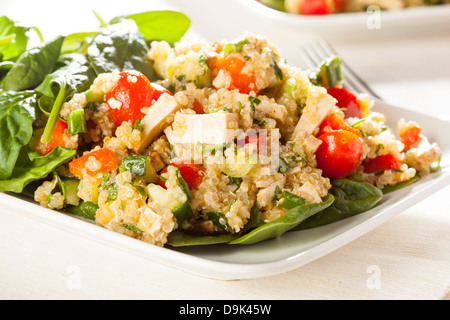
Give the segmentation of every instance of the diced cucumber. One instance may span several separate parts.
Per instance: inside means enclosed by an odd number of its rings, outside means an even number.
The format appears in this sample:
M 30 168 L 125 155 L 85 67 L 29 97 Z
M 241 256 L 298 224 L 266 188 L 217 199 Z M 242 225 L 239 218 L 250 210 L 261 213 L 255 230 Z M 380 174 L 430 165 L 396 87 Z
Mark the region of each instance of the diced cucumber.
M 95 93 L 91 90 L 89 90 L 85 92 L 86 97 L 86 101 L 89 103 L 90 102 L 102 102 L 104 99 L 104 94 L 96 93 Z
M 225 163 L 220 166 L 221 171 L 225 174 L 231 177 L 236 178 L 241 178 L 247 175 L 253 168 L 257 163 L 257 158 L 258 158 L 256 154 L 252 153 L 252 154 L 246 156 L 244 160 L 242 164 L 239 160 L 239 159 L 234 163 Z
M 172 212 L 176 209 L 182 205 L 182 202 L 180 201 L 174 196 L 167 191 L 167 190 L 160 186 L 155 184 L 149 184 L 147 187 L 148 195 L 149 193 L 149 198 L 153 201 L 158 205 L 164 207 L 168 207 Z
M 178 224 L 180 225 L 191 218 L 193 214 L 192 209 L 188 201 L 182 203 L 179 207 L 172 211 L 172 212 L 177 220 Z
M 61 180 L 63 188 L 63 195 L 64 193 L 66 203 L 70 205 L 77 206 L 79 205 L 80 199 L 77 194 L 78 192 L 78 188 L 80 181 L 77 179 L 63 178 Z
M 127 156 L 123 158 L 122 164 L 124 168 L 139 177 L 143 178 L 146 182 L 151 183 L 155 183 L 158 177 L 155 170 L 151 164 L 150 158 L 144 155 L 139 156 Z
M 168 191 L 160 186 L 155 184 L 149 184 L 147 187 L 147 192 L 148 190 L 150 200 L 154 201 L 158 205 L 164 207 L 168 207 L 172 212 L 177 220 L 178 224 L 180 225 L 184 222 L 192 217 L 192 210 L 188 201 L 182 202 L 179 200 Z

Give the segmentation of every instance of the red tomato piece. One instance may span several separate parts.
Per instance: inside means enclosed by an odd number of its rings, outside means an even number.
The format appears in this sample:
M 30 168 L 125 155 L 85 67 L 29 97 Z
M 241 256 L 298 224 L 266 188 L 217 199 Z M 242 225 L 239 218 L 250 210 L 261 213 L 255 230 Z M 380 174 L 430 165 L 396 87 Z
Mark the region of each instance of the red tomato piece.
M 329 132 L 322 135 L 319 138 L 322 142 L 316 153 L 317 166 L 323 171 L 323 175 L 330 178 L 342 178 L 347 176 L 354 172 L 361 162 L 363 147 L 362 139 L 357 135 L 351 132 L 343 130 Z
M 363 162 L 364 172 L 367 173 L 372 173 L 381 172 L 387 170 L 399 170 L 402 164 L 402 162 L 399 158 L 394 155 L 390 153 L 383 155 L 375 157 L 377 158 L 364 160 Z
M 84 155 L 74 160 L 69 163 L 69 169 L 72 174 L 81 179 L 85 172 L 90 176 L 95 176 L 99 173 L 104 173 L 112 171 L 118 169 L 119 163 L 117 158 L 112 150 L 105 148 L 103 148 Z M 93 170 L 88 166 L 86 164 L 92 156 L 93 157 L 102 164 L 100 167 Z
M 203 179 L 205 173 L 205 168 L 198 164 L 186 164 L 180 163 L 176 164 L 171 164 L 162 170 L 160 174 L 166 173 L 169 166 L 173 166 L 179 169 L 182 177 L 186 182 L 190 190 L 196 189 Z M 165 183 L 160 179 L 158 179 L 158 184 L 164 188 L 166 188 Z
M 40 155 L 45 155 L 49 153 L 57 146 L 66 147 L 66 143 L 64 138 L 68 139 L 69 137 L 67 130 L 68 128 L 68 124 L 64 121 L 58 119 L 55 126 L 54 130 L 52 134 L 50 142 L 45 144 L 40 141 L 40 138 L 35 150 L 42 154 Z
M 326 0 L 303 0 L 302 4 L 301 2 L 299 13 L 305 15 L 324 15 L 329 14 L 331 13 L 331 9 L 328 5 Z
M 196 99 L 194 99 L 193 106 L 193 108 L 192 108 L 196 113 L 197 114 L 205 114 L 202 104 Z
M 404 145 L 405 146 L 405 150 L 407 150 L 419 140 L 420 135 L 422 131 L 420 127 L 416 126 L 409 126 L 404 130 L 400 130 L 399 132 L 399 136 L 401 141 Z
M 337 115 L 337 114 L 333 112 L 328 114 L 322 122 L 319 128 L 319 131 L 317 135 L 319 137 L 325 133 L 326 133 L 325 127 L 326 128 L 333 130 L 344 130 L 352 132 L 361 137 L 363 137 L 362 136 L 361 132 L 357 129 L 350 126 L 344 122 L 342 118 Z
M 344 109 L 345 118 L 354 117 L 362 118 L 362 111 L 357 98 L 354 94 L 347 90 L 343 88 L 339 88 L 335 87 L 336 88 L 331 88 L 327 90 L 330 95 L 334 97 L 338 101 L 337 104 L 338 108 Z
M 254 152 L 256 152 L 262 148 L 267 147 L 267 136 L 263 135 L 250 135 L 245 138 L 245 144 L 251 143 L 257 145 L 257 150 Z
M 121 72 L 119 81 L 110 92 L 106 94 L 105 100 L 109 107 L 110 113 L 117 127 L 121 125 L 123 121 L 128 121 L 132 124 L 144 117 L 145 113 L 142 112 L 142 108 L 151 107 L 160 97 L 164 93 L 172 94 L 168 90 L 161 86 L 150 82 L 142 73 L 136 72 Z
M 345 10 L 346 4 L 346 0 L 333 0 L 335 10 L 333 11 L 338 12 L 343 12 Z
M 242 69 L 244 68 L 246 63 L 239 55 L 235 54 L 228 54 L 224 56 L 219 56 L 216 60 L 215 65 L 213 69 L 213 77 L 216 77 L 221 70 L 227 73 L 231 78 L 231 82 L 227 88 L 227 89 L 231 90 L 238 89 L 240 93 L 248 94 L 252 91 L 258 93 L 255 80 L 254 74 L 242 73 Z

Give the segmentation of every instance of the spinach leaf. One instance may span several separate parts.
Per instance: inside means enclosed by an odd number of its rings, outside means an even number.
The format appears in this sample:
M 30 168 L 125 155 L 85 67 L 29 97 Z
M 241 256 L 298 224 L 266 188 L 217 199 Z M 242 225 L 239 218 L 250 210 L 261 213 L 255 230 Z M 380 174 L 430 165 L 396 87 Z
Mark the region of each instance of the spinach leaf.
M 19 91 L 29 89 L 41 83 L 45 76 L 52 71 L 58 59 L 60 53 L 60 49 L 64 39 L 64 37 L 59 37 L 48 43 L 44 43 L 37 47 L 26 51 L 21 55 L 13 66 L 0 82 L 0 90 L 9 91 Z
M 77 53 L 86 54 L 87 48 L 92 39 L 99 31 L 93 31 L 91 32 L 82 32 L 70 34 L 65 37 L 61 50 L 61 54 Z
M 125 19 L 130 19 L 135 22 L 141 34 L 148 40 L 164 40 L 172 45 L 176 42 L 179 41 L 188 29 L 190 25 L 190 21 L 187 16 L 179 12 L 164 10 L 162 11 L 153 11 L 117 17 L 111 20 L 110 23 L 113 24 L 117 23 Z
M 283 200 L 280 204 L 281 207 L 288 209 L 292 209 L 296 207 L 301 205 L 305 205 L 306 203 L 305 199 L 286 191 L 283 191 L 280 196 L 280 199 L 284 199 Z
M 124 20 L 119 23 L 107 27 L 94 37 L 87 49 L 88 58 L 97 74 L 116 71 L 135 70 L 142 72 L 151 81 L 155 81 L 157 77 L 152 65 L 151 61 L 147 59 L 147 55 L 149 48 L 144 38 L 140 33 L 134 21 L 130 20 Z
M 264 224 L 244 235 L 228 243 L 230 244 L 238 244 L 245 245 L 257 243 L 266 240 L 276 238 L 288 231 L 293 229 L 310 217 L 330 206 L 334 202 L 334 197 L 330 194 L 324 198 L 322 203 L 316 204 L 308 204 L 300 205 L 287 211 L 285 215 L 269 223 Z
M 190 246 L 207 245 L 220 244 L 227 243 L 236 238 L 240 236 L 236 235 L 228 234 L 205 236 L 192 235 L 179 230 L 175 230 L 169 234 L 168 239 L 167 245 L 175 247 Z
M 244 228 L 242 231 L 243 235 L 244 234 L 251 230 L 259 227 L 265 224 L 265 221 L 261 218 L 259 209 L 256 204 L 251 209 L 250 213 L 250 217 Z
M 30 141 L 33 133 L 32 123 L 35 118 L 36 102 L 36 98 L 33 92 L 28 91 L 22 92 L 5 92 L 0 95 L 0 164 L 0 179 L 8 179 L 11 175 L 19 155 L 20 149 Z
M 25 156 L 21 160 L 14 168 L 12 174 L 8 179 L 0 180 L 0 191 L 8 191 L 17 193 L 21 193 L 26 185 L 34 181 L 44 178 L 59 166 L 65 163 L 74 157 L 77 151 L 73 149 L 68 149 L 58 146 L 45 156 L 41 156 L 39 153 L 31 151 L 27 148 L 22 149 L 27 151 Z
M 95 79 L 96 75 L 85 55 L 79 54 L 69 54 L 61 57 L 59 61 L 63 66 L 45 77 L 43 82 L 34 90 L 43 95 L 40 100 L 40 109 L 49 117 L 42 136 L 42 143 L 49 143 L 52 134 L 62 106 L 67 99 L 75 93 L 84 91 L 88 89 Z
M 399 190 L 408 186 L 419 180 L 421 178 L 417 175 L 412 178 L 408 180 L 397 184 L 392 186 L 385 186 L 382 190 L 383 194 L 386 194 Z
M 28 39 L 27 32 L 29 28 L 22 26 L 11 20 L 5 16 L 0 16 L 0 60 L 12 60 L 21 55 L 27 49 Z
M 98 209 L 98 205 L 88 201 L 83 201 L 77 206 L 71 206 L 73 205 L 68 206 L 65 210 L 69 213 L 85 218 L 89 220 L 95 220 L 96 212 Z
M 36 91 L 50 97 L 54 97 L 55 96 L 53 91 L 56 84 L 60 86 L 64 84 L 69 88 L 71 93 L 81 92 L 87 90 L 93 82 L 96 76 L 96 74 L 85 55 L 76 53 L 64 54 L 58 60 L 57 65 L 58 69 L 45 77 L 43 82 L 36 88 Z
M 300 230 L 313 228 L 326 225 L 332 223 L 354 216 L 367 211 L 371 209 L 382 199 L 383 195 L 382 191 L 376 187 L 368 183 L 354 181 L 346 179 L 339 179 L 332 182 L 332 187 L 329 192 L 336 198 L 332 205 L 321 212 L 305 221 L 293 230 Z

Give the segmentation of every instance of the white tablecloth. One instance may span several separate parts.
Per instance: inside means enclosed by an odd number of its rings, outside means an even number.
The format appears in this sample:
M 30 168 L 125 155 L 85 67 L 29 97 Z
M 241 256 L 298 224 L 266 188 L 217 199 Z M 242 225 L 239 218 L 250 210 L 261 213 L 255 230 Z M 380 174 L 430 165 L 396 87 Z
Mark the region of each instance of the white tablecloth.
M 450 210 L 447 202 L 450 192 L 449 186 L 429 198 L 407 210 L 370 232 L 339 249 L 296 270 L 261 279 L 234 281 L 220 281 L 196 276 L 164 266 L 135 255 L 71 233 L 12 211 L 0 210 L 0 298 L 5 299 L 450 299 Z M 381 39 L 366 38 L 352 41 L 352 35 L 338 39 L 329 39 L 355 70 L 372 85 L 387 102 L 450 119 L 450 33 L 444 32 L 439 34 L 411 35 Z M 233 1 L 169 1 L 177 5 L 186 13 L 203 7 L 205 20 L 193 20 L 191 32 L 217 38 L 233 38 L 245 29 L 267 35 L 287 54 L 289 63 L 297 63 L 297 55 L 294 51 L 308 35 L 300 31 L 296 34 L 285 32 L 235 6 Z M 28 19 L 40 26 L 49 22 L 46 13 L 36 14 L 43 2 L 17 1 L 0 1 L 1 12 L 17 19 Z M 111 16 L 118 13 L 113 4 L 102 8 L 103 1 L 96 1 L 93 9 L 86 0 L 72 11 L 87 15 L 90 8 Z M 71 17 L 54 14 L 54 21 L 73 31 L 79 30 Z M 152 8 L 131 2 L 127 11 L 144 11 Z M 27 14 L 20 10 L 28 5 Z M 42 31 L 53 30 L 47 26 Z

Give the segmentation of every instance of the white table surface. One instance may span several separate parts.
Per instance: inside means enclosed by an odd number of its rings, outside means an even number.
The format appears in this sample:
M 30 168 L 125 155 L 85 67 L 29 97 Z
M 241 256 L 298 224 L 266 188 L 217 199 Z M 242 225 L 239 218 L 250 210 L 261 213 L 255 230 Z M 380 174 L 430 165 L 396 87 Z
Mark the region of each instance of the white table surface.
M 329 254 L 295 270 L 266 278 L 251 280 L 223 281 L 204 278 L 170 268 L 135 255 L 57 228 L 24 215 L 0 209 L 0 299 L 328 299 L 450 299 L 450 210 L 447 205 L 450 187 L 448 186 L 432 196 L 407 210 L 365 235 Z M 383 30 L 372 30 L 363 37 L 351 34 L 328 39 L 351 66 L 389 103 L 450 119 L 450 18 L 445 32 L 404 33 L 400 36 L 389 32 L 382 34 Z M 204 18 L 193 20 L 190 32 L 193 36 L 202 36 L 209 40 L 220 38 L 233 39 L 247 30 L 265 35 L 278 45 L 289 63 L 302 65 L 297 49 L 312 36 L 301 29 L 294 33 L 250 13 L 232 1 L 206 0 L 188 0 L 154 1 L 150 4 L 137 1 L 129 1 L 129 6 L 121 13 L 113 1 L 95 1 L 95 7 L 87 1 L 80 1 L 71 10 L 74 14 L 69 17 L 57 10 L 46 12 L 40 8 L 54 6 L 58 1 L 0 1 L 0 13 L 17 20 L 29 21 L 40 27 L 43 33 L 79 31 L 96 25 L 95 17 L 80 24 L 80 17 L 89 17 L 92 8 L 107 18 L 124 13 L 145 11 L 167 5 L 174 5 L 189 16 L 198 16 L 198 8 L 202 6 Z

